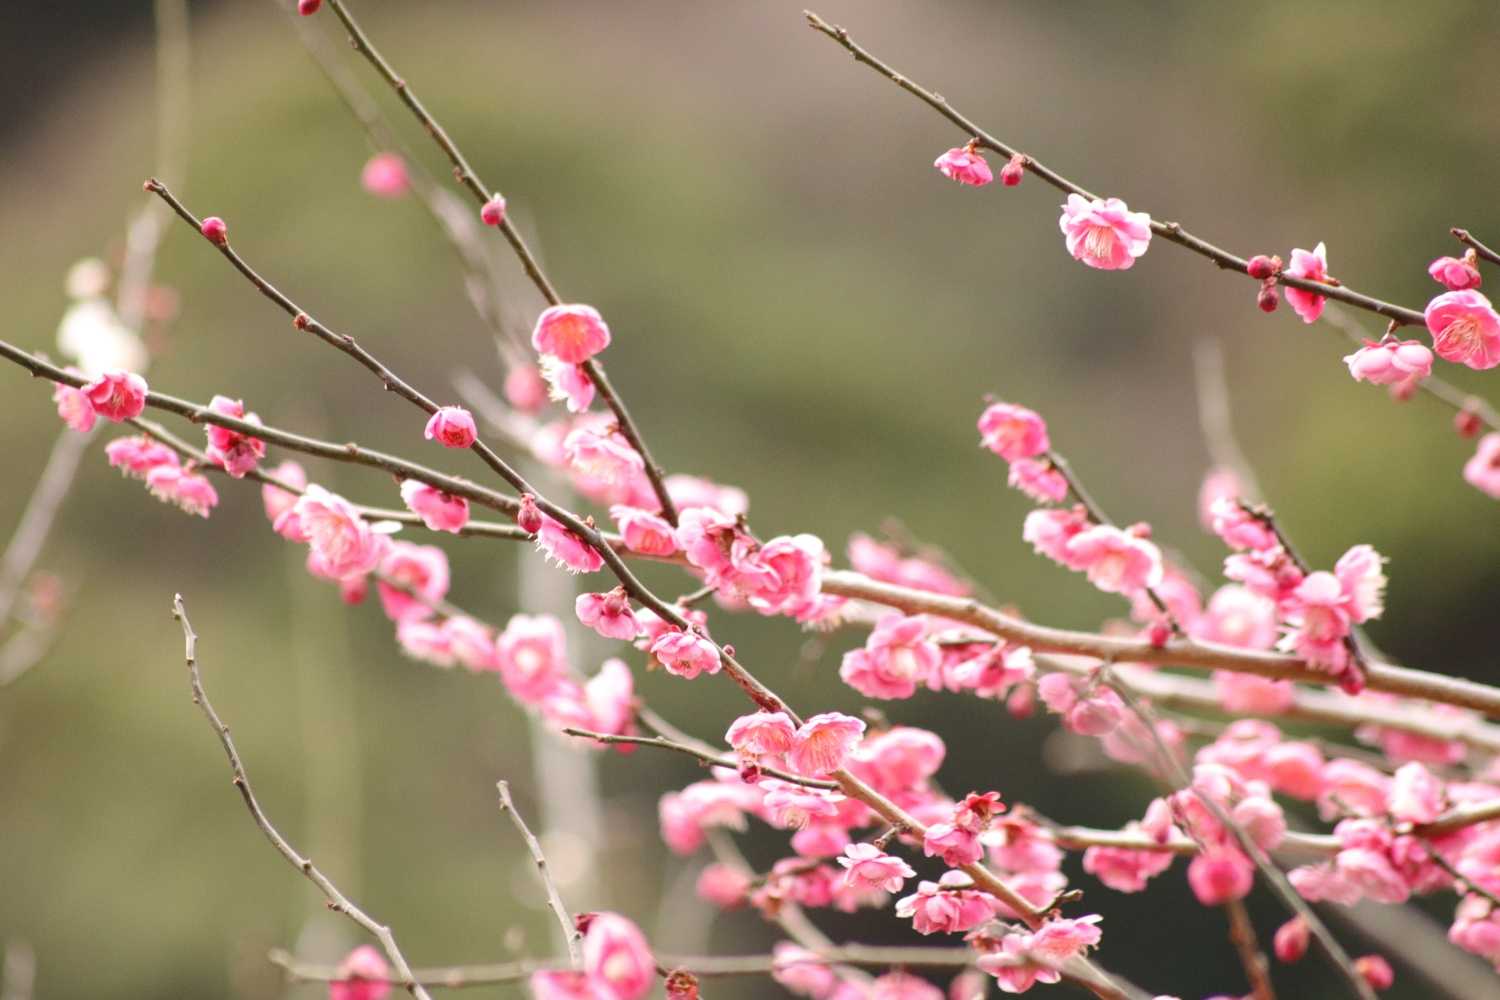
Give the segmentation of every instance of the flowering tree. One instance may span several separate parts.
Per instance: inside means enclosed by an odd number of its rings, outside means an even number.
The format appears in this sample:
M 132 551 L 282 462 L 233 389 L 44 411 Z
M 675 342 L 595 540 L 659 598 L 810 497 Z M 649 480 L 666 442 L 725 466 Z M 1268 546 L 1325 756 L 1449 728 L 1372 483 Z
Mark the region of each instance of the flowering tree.
M 693 756 L 710 769 L 703 781 L 661 791 L 660 836 L 674 853 L 714 852 L 697 892 L 721 908 L 752 906 L 788 936 L 769 956 L 671 956 L 669 942 L 649 942 L 630 913 L 573 913 L 549 877 L 543 850 L 500 783 L 499 799 L 537 865 L 568 954 L 503 967 L 414 969 L 394 928 L 369 915 L 280 833 L 255 796 L 247 770 L 204 688 L 184 601 L 173 606 L 184 632 L 192 695 L 215 730 L 251 818 L 287 861 L 372 938 L 333 969 L 279 955 L 291 976 L 327 981 L 334 1000 L 379 1000 L 397 986 L 423 998 L 435 987 L 524 980 L 538 999 L 636 1000 L 661 986 L 673 1000 L 702 996 L 711 975 L 767 974 L 795 994 L 840 1000 L 944 997 L 928 975 L 942 973 L 955 1000 L 1064 982 L 1102 998 L 1171 1000 L 1171 961 L 1163 957 L 1159 981 L 1136 985 L 1109 971 L 1108 934 L 1084 893 L 1146 891 L 1178 861 L 1199 904 L 1223 910 L 1243 968 L 1223 971 L 1225 996 L 1274 997 L 1275 968 L 1242 901 L 1259 881 L 1286 910 L 1271 940 L 1276 963 L 1299 962 L 1310 949 L 1336 971 L 1345 993 L 1369 999 L 1395 978 L 1383 955 L 1351 956 L 1312 906 L 1444 898 L 1451 944 L 1500 966 L 1500 728 L 1500 689 L 1389 663 L 1360 630 L 1384 612 L 1384 558 L 1356 539 L 1330 568 L 1305 561 L 1242 466 L 1211 469 L 1200 493 L 1202 523 L 1226 548 L 1221 580 L 1198 581 L 1139 522 L 1122 527 L 1108 516 L 1052 441 L 1066 432 L 1015 400 L 976 403 L 978 440 L 1035 506 L 1019 529 L 1036 552 L 1124 602 L 1126 620 L 1079 632 L 1032 622 L 983 598 L 976 581 L 929 553 L 856 533 L 840 569 L 822 539 L 806 533 L 761 537 L 742 490 L 666 469 L 608 377 L 602 359 L 629 346 L 594 307 L 564 300 L 508 214 L 507 199 L 482 181 L 453 138 L 361 28 L 346 0 L 299 0 L 299 15 L 337 18 L 355 49 L 441 148 L 483 229 L 444 228 L 468 262 L 476 239 L 503 239 L 545 301 L 527 344 L 512 345 L 501 406 L 460 405 L 415 387 L 354 338 L 323 323 L 235 248 L 225 219 L 199 216 L 160 179 L 144 186 L 307 338 L 343 353 L 416 411 L 427 447 L 471 451 L 481 463 L 473 478 L 445 474 L 412 457 L 313 437 L 262 419 L 230 394 L 195 403 L 148 387 L 139 307 L 102 305 L 97 265 L 82 265 L 69 280 L 83 308 L 59 345 L 75 363 L 64 367 L 0 340 L 0 356 L 53 384 L 53 402 L 74 443 L 113 423 L 130 427 L 103 447 L 108 464 L 191 516 L 210 517 L 225 490 L 257 483 L 271 532 L 306 549 L 306 571 L 357 604 L 373 589 L 403 652 L 420 663 L 493 675 L 518 707 L 584 754 L 645 749 Z M 1165 241 L 1256 282 L 1258 308 L 1273 313 L 1283 297 L 1304 324 L 1363 309 L 1390 324 L 1380 341 L 1359 340 L 1345 360 L 1349 375 L 1405 398 L 1422 391 L 1453 407 L 1459 433 L 1480 439 L 1462 479 L 1500 499 L 1500 414 L 1434 375 L 1438 361 L 1484 370 L 1500 365 L 1500 317 L 1482 292 L 1481 262 L 1500 265 L 1500 255 L 1459 229 L 1464 255 L 1433 260 L 1428 273 L 1441 288 L 1421 310 L 1377 299 L 1332 277 L 1326 246 L 1243 257 L 1078 185 L 990 133 L 811 13 L 808 25 L 947 119 L 965 141 L 935 159 L 942 177 L 978 189 L 999 182 L 1061 191 L 1059 265 L 1123 271 Z M 1084 828 L 1004 798 L 1005 789 L 944 789 L 942 733 L 828 710 L 766 685 L 746 654 L 713 639 L 708 600 L 716 611 L 787 619 L 786 628 L 862 631 L 863 643 L 842 655 L 837 674 L 857 694 L 883 706 L 940 692 L 1003 703 L 1016 716 L 1042 710 L 1164 788 L 1122 829 Z M 620 651 L 592 672 L 569 660 L 561 620 L 538 607 L 493 624 L 453 602 L 445 544 L 530 543 L 555 569 L 586 581 L 570 613 Z M 744 695 L 744 713 L 713 727 L 663 718 L 636 691 L 639 672 L 658 669 L 688 685 L 732 682 Z M 805 911 L 883 909 L 917 936 L 909 946 L 881 947 L 829 940 Z M 417 197 L 442 221 L 445 192 L 390 149 L 368 162 L 361 183 L 376 197 Z M 323 487 L 300 460 L 358 464 L 396 478 L 384 505 L 358 504 Z M 44 517 L 23 522 L 0 577 L 0 621 L 7 619 L 47 524 Z M 753 820 L 783 833 L 786 855 L 764 872 L 750 869 L 732 838 Z M 668 599 L 636 575 L 641 561 L 669 564 L 695 589 Z M 1321 742 L 1285 733 L 1273 719 L 1327 723 L 1346 737 Z M 556 472 L 583 503 L 535 485 L 528 463 Z M 201 446 L 146 415 L 151 410 L 204 426 Z M 1071 887 L 1062 866 L 1070 853 L 1101 886 Z M 37 509 L 67 486 L 44 476 Z M 35 639 L 27 621 L 10 643 Z

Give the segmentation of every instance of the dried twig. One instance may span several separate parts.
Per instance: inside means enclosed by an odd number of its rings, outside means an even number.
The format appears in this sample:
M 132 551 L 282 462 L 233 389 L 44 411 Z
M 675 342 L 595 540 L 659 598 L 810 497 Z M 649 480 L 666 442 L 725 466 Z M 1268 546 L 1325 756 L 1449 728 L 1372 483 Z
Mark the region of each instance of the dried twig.
M 540 843 L 527 826 L 512 800 L 508 782 L 502 780 L 497 783 L 500 808 L 512 821 L 521 835 L 535 864 L 546 891 L 549 907 L 553 912 L 562 930 L 572 967 L 576 969 L 582 967 L 581 937 L 552 877 Z

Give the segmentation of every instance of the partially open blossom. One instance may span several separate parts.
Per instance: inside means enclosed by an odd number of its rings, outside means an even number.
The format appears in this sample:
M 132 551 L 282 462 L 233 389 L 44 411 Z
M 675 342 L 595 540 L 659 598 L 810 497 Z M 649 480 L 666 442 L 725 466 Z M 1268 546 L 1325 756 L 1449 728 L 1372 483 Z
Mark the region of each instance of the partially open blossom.
M 916 873 L 906 862 L 899 858 L 886 853 L 872 843 L 854 843 L 844 848 L 843 855 L 837 862 L 846 869 L 845 882 L 851 885 L 862 885 L 892 893 L 900 891 L 906 879 L 915 877 Z
M 1010 933 L 1004 936 L 998 949 L 986 952 L 977 961 L 978 967 L 995 978 L 998 987 L 1004 993 L 1016 994 L 1027 992 L 1037 983 L 1053 984 L 1059 981 L 1062 973 L 1029 953 L 1030 934 Z
M 777 779 L 765 779 L 759 782 L 759 788 L 765 793 L 762 802 L 765 814 L 774 825 L 787 829 L 804 829 L 813 818 L 838 816 L 840 804 L 846 799 L 839 793 L 791 783 Z
M 1108 525 L 1096 525 L 1077 534 L 1067 542 L 1066 551 L 1070 560 L 1081 568 L 1096 587 L 1103 591 L 1130 596 L 1159 583 L 1163 574 L 1161 555 L 1156 545 L 1127 531 Z
M 1170 868 L 1175 858 L 1171 851 L 1138 850 L 1103 846 L 1092 846 L 1085 851 L 1082 861 L 1083 869 L 1108 887 L 1116 891 L 1129 893 L 1143 891 L 1149 879 Z
M 148 389 L 146 381 L 140 375 L 120 370 L 108 370 L 95 380 L 84 385 L 81 390 L 87 398 L 96 414 L 114 422 L 120 422 L 137 417 L 143 412 Z
M 581 365 L 568 364 L 548 355 L 543 355 L 539 363 L 539 369 L 548 388 L 548 394 L 552 400 L 564 402 L 569 412 L 580 413 L 587 411 L 595 396 L 596 389 L 592 380 Z
M 718 650 L 712 642 L 695 631 L 684 631 L 674 626 L 660 635 L 649 647 L 650 655 L 670 673 L 686 679 L 696 678 L 700 673 L 716 674 L 722 666 Z
M 266 453 L 266 445 L 261 439 L 232 429 L 210 423 L 205 429 L 208 443 L 207 454 L 210 461 L 224 469 L 232 478 L 242 478 L 257 466 Z M 208 408 L 216 414 L 258 424 L 260 419 L 253 413 L 247 415 L 243 402 L 220 395 L 214 395 Z
M 1311 252 L 1298 248 L 1291 250 L 1291 264 L 1285 268 L 1284 275 L 1314 282 L 1326 282 L 1328 277 L 1326 247 L 1321 241 Z M 1286 299 L 1305 323 L 1314 323 L 1321 317 L 1327 297 L 1309 291 L 1288 286 L 1285 290 Z
M 737 751 L 748 755 L 778 757 L 790 749 L 796 730 L 789 716 L 784 712 L 773 712 L 761 711 L 737 718 L 726 733 L 726 742 Z
M 468 523 L 470 512 L 468 500 L 443 491 L 416 480 L 403 480 L 400 487 L 400 494 L 406 506 L 420 517 L 424 525 L 434 531 L 457 533 Z
M 1500 432 L 1491 432 L 1480 439 L 1475 453 L 1465 464 L 1463 470 L 1463 478 L 1470 485 L 1493 498 L 1500 499 Z
M 378 197 L 387 198 L 395 198 L 404 195 L 409 189 L 410 181 L 405 161 L 400 155 L 392 152 L 380 152 L 372 156 L 365 164 L 361 172 L 361 183 L 365 191 Z
M 601 1000 L 638 1000 L 649 992 L 656 976 L 656 963 L 644 937 L 634 923 L 615 913 L 593 914 L 584 937 L 582 949 L 584 969 L 593 985 L 600 991 Z
M 1080 554 L 1073 553 L 1068 547 L 1071 540 L 1089 528 L 1091 523 L 1085 510 L 1080 505 L 1069 509 L 1046 509 L 1034 510 L 1027 515 L 1023 524 L 1022 539 L 1031 544 L 1037 552 L 1071 569 L 1082 570 L 1087 564 Z
M 497 192 L 483 204 L 480 211 L 481 220 L 487 225 L 499 227 L 504 221 L 506 216 L 506 199 Z
M 886 699 L 911 697 L 919 685 L 924 684 L 941 663 L 943 651 L 927 636 L 928 620 L 921 616 L 902 617 L 899 613 L 882 616 L 864 646 L 845 653 L 840 668 L 840 676 L 849 685 L 868 697 Z
M 1431 277 L 1450 291 L 1457 291 L 1479 287 L 1482 283 L 1482 276 L 1477 267 L 1472 250 L 1462 258 L 1443 256 L 1432 261 L 1428 268 L 1428 272 Z
M 738 560 L 735 585 L 755 610 L 765 615 L 782 614 L 799 617 L 815 606 L 820 592 L 823 566 L 827 559 L 826 549 L 819 537 L 805 533 L 792 536 L 780 536 L 770 539 L 751 555 Z
M 845 760 L 859 742 L 866 728 L 864 721 L 840 713 L 834 712 L 815 715 L 805 721 L 795 734 L 786 756 L 787 763 L 796 773 L 819 778 L 843 767 Z
M 387 539 L 373 531 L 347 500 L 316 485 L 309 485 L 287 514 L 295 518 L 300 536 L 309 543 L 312 554 L 325 576 L 336 579 L 366 574 L 375 568 L 384 552 Z
M 109 465 L 120 470 L 127 477 L 145 480 L 150 471 L 158 466 L 176 466 L 180 464 L 177 453 L 164 444 L 143 436 L 116 438 L 105 446 L 105 452 Z
M 472 415 L 465 409 L 455 406 L 447 406 L 440 408 L 432 414 L 424 430 L 424 437 L 428 440 L 436 440 L 448 448 L 469 448 L 477 439 L 477 428 Z
M 580 622 L 605 637 L 629 641 L 635 639 L 641 630 L 622 586 L 606 593 L 582 593 L 575 599 L 575 612 Z
M 441 548 L 394 541 L 387 545 L 378 568 L 386 579 L 379 582 L 378 590 L 383 610 L 394 621 L 429 617 L 432 613 L 430 605 L 446 596 L 449 585 L 449 569 L 447 555 Z M 413 593 L 400 590 L 396 585 L 403 586 Z
M 1000 172 L 1000 180 L 1003 185 L 1009 187 L 1018 186 L 1022 181 L 1026 164 L 1026 158 L 1018 153 L 1012 155 Z
M 610 330 L 597 310 L 588 305 L 557 305 L 548 308 L 538 318 L 532 337 L 532 345 L 540 354 L 550 356 L 565 364 L 579 365 L 607 348 L 611 341 Z
M 1248 894 L 1253 884 L 1254 867 L 1252 861 L 1236 848 L 1226 847 L 1208 850 L 1194 857 L 1188 867 L 1188 882 L 1197 899 L 1205 906 L 1213 906 L 1240 899 Z
M 97 415 L 87 394 L 80 389 L 58 382 L 54 388 L 52 399 L 56 405 L 58 415 L 68 427 L 81 433 L 91 430 L 95 424 Z
M 1069 490 L 1067 479 L 1049 461 L 1022 457 L 1010 463 L 1008 482 L 1011 487 L 1017 489 L 1039 503 L 1056 503 L 1065 500 Z
M 978 419 L 978 428 L 981 435 L 981 444 L 1007 461 L 1033 457 L 1045 452 L 1051 447 L 1045 420 L 1034 411 L 1016 404 L 999 402 L 988 406 Z
M 961 871 L 950 871 L 945 873 L 937 883 L 926 881 L 920 882 L 916 893 L 898 900 L 895 907 L 897 917 L 913 919 L 913 929 L 922 934 L 966 932 L 994 917 L 998 902 L 987 893 L 972 889 L 972 879 Z
M 262 503 L 267 517 L 274 524 L 283 514 L 294 506 L 299 495 L 268 483 L 261 486 Z M 307 474 L 298 461 L 286 460 L 267 472 L 269 476 L 299 490 L 305 489 L 307 485 Z
M 549 560 L 574 573 L 590 573 L 598 571 L 603 566 L 603 558 L 589 543 L 549 515 L 541 514 L 541 524 L 537 532 L 537 546 Z M 524 497 L 522 503 L 522 514 L 526 513 Z M 526 525 L 522 524 L 518 514 L 518 522 L 524 529 Z
M 667 556 L 677 552 L 677 543 L 672 525 L 663 518 L 640 508 L 618 504 L 610 507 L 610 515 L 622 535 L 626 548 L 638 554 L 656 556 Z
M 1103 918 L 1095 914 L 1077 918 L 1058 918 L 1049 920 L 1032 933 L 1028 949 L 1032 957 L 1056 969 L 1072 959 L 1083 955 L 1098 944 L 1102 935 L 1097 925 Z
M 1068 196 L 1059 221 L 1068 252 L 1076 259 L 1095 269 L 1128 269 L 1147 251 L 1151 237 L 1151 219 L 1148 213 L 1130 211 L 1125 203 L 1117 198 L 1088 200 L 1075 193 Z
M 964 185 L 979 187 L 991 183 L 994 179 L 992 169 L 971 144 L 970 146 L 952 148 L 941 155 L 934 161 L 934 167 L 946 177 Z
M 335 979 L 329 983 L 329 1000 L 381 1000 L 389 994 L 391 989 L 389 967 L 380 952 L 370 945 L 362 945 L 352 950 L 339 964 Z
M 580 426 L 569 432 L 563 442 L 563 456 L 575 471 L 604 483 L 624 483 L 644 473 L 645 465 L 641 456 L 622 436 L 615 433 L 601 434 L 586 426 Z
M 210 511 L 218 504 L 218 496 L 211 483 L 203 476 L 173 464 L 164 463 L 151 468 L 146 475 L 146 485 L 154 497 L 178 507 L 186 513 L 207 518 Z
M 1388 385 L 1402 382 L 1408 379 L 1424 379 L 1431 375 L 1433 352 L 1418 341 L 1401 341 L 1391 338 L 1380 342 L 1367 341 L 1357 351 L 1343 358 L 1353 379 L 1379 385 Z
M 1469 289 L 1442 293 L 1429 302 L 1424 313 L 1426 324 L 1433 338 L 1433 350 L 1443 359 L 1479 370 L 1487 370 L 1500 364 L 1500 317 L 1484 294 Z

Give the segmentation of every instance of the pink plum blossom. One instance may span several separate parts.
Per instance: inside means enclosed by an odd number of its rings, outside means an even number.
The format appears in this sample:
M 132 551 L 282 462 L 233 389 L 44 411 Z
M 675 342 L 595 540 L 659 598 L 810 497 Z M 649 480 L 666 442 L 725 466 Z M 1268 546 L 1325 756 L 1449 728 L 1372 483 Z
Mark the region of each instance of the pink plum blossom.
M 753 880 L 750 875 L 730 865 L 717 863 L 706 866 L 697 879 L 696 891 L 698 897 L 725 909 L 733 908 L 744 904 Z
M 1098 944 L 1102 935 L 1097 925 L 1103 918 L 1095 914 L 1077 918 L 1058 918 L 1049 920 L 1031 934 L 1028 950 L 1033 958 L 1055 968 L 1059 968 L 1072 959 L 1083 955 Z
M 429 617 L 432 613 L 431 605 L 446 596 L 449 586 L 449 567 L 446 552 L 435 546 L 423 546 L 394 540 L 387 545 L 378 567 L 383 578 L 377 585 L 383 611 L 394 621 Z M 413 593 L 405 592 L 396 585 L 403 586 Z
M 1161 553 L 1154 544 L 1127 531 L 1108 525 L 1096 525 L 1077 534 L 1067 542 L 1066 551 L 1069 559 L 1080 565 L 1092 583 L 1102 591 L 1131 596 L 1160 582 L 1163 572 Z
M 424 437 L 428 440 L 436 440 L 444 446 L 450 448 L 467 448 L 475 443 L 477 436 L 476 424 L 471 414 L 465 409 L 455 406 L 446 406 L 440 408 L 432 414 L 424 430 Z
M 726 742 L 737 751 L 754 756 L 778 757 L 791 748 L 796 730 L 789 716 L 784 712 L 773 712 L 761 711 L 737 718 L 726 733 Z
M 1022 933 L 1009 933 L 1003 938 L 998 949 L 986 952 L 977 961 L 978 967 L 995 978 L 998 987 L 1004 993 L 1015 994 L 1027 992 L 1037 983 L 1051 984 L 1060 981 L 1061 973 L 1056 969 L 1032 956 L 1029 951 L 1031 935 Z
M 948 871 L 937 882 L 921 881 L 916 892 L 897 901 L 894 911 L 898 917 L 912 919 L 914 930 L 921 934 L 966 932 L 993 918 L 997 908 L 996 900 L 987 893 L 972 889 L 972 879 L 961 871 Z
M 615 913 L 600 913 L 592 916 L 582 944 L 584 970 L 601 995 L 601 1000 L 639 1000 L 649 992 L 656 977 L 656 963 L 643 935 L 633 922 Z
M 814 952 L 789 942 L 779 942 L 774 946 L 771 975 L 774 980 L 788 990 L 798 995 L 822 1000 L 830 995 L 837 985 L 837 977 L 826 961 Z
M 262 502 L 267 518 L 274 524 L 283 514 L 294 506 L 299 495 L 268 483 L 261 486 Z M 298 490 L 304 490 L 307 485 L 307 474 L 298 461 L 286 460 L 267 472 L 269 476 Z
M 560 622 L 554 616 L 518 614 L 512 617 L 496 640 L 495 657 L 503 681 L 512 695 L 524 703 L 537 704 L 551 692 L 568 671 L 565 633 Z
M 1168 869 L 1174 861 L 1174 854 L 1169 851 L 1140 850 L 1101 846 L 1092 846 L 1085 851 L 1082 861 L 1084 871 L 1096 877 L 1106 886 L 1116 891 L 1130 893 L 1143 891 L 1149 879 Z
M 590 980 L 587 973 L 561 970 L 557 971 L 547 970 L 533 973 L 528 982 L 532 1000 L 602 1000 L 602 994 Z
M 1496 908 L 1489 900 L 1477 895 L 1467 895 L 1459 902 L 1454 921 L 1449 930 L 1448 937 L 1453 944 L 1488 961 L 1500 970 L 1500 908 Z
M 1462 364 L 1477 370 L 1487 370 L 1500 364 L 1500 317 L 1484 294 L 1470 290 L 1443 292 L 1429 302 L 1424 313 L 1427 327 L 1433 338 L 1433 348 L 1437 355 L 1448 361 Z
M 802 829 L 812 820 L 819 817 L 832 817 L 838 815 L 839 803 L 845 798 L 838 793 L 791 783 L 777 779 L 766 779 L 758 783 L 764 793 L 763 806 L 770 821 L 780 827 L 788 829 Z
M 151 470 L 159 466 L 176 466 L 180 464 L 177 453 L 167 446 L 144 436 L 134 436 L 115 439 L 106 445 L 105 452 L 109 465 L 119 469 L 124 476 L 144 480 Z
M 537 546 L 549 560 L 573 573 L 590 573 L 598 571 L 603 565 L 603 557 L 585 540 L 549 515 L 541 514 L 541 527 L 537 532 Z
M 1494 499 L 1500 499 L 1500 432 L 1491 432 L 1480 439 L 1474 455 L 1465 463 L 1462 474 L 1465 482 Z
M 400 487 L 400 494 L 406 507 L 420 517 L 424 525 L 432 530 L 457 534 L 468 523 L 470 511 L 467 499 L 443 491 L 416 480 L 403 480 Z
M 1059 220 L 1060 231 L 1065 235 L 1067 251 L 1076 259 L 1093 268 L 1111 270 L 1130 268 L 1148 249 L 1151 237 L 1151 220 L 1148 213 L 1131 212 L 1123 201 L 1117 198 L 1089 200 L 1075 193 L 1069 195 Z
M 549 398 L 555 401 L 564 402 L 568 411 L 574 413 L 582 413 L 588 410 L 595 396 L 596 387 L 583 366 L 565 363 L 548 355 L 543 355 L 539 363 L 540 372 L 547 387 Z
M 295 519 L 300 536 L 307 541 L 322 575 L 334 580 L 363 575 L 373 570 L 384 553 L 388 540 L 382 535 L 375 533 L 346 499 L 311 484 L 287 513 Z
M 537 365 L 527 363 L 511 365 L 507 370 L 502 386 L 502 392 L 507 402 L 517 411 L 527 414 L 536 414 L 544 408 L 549 397 L 549 386 Z
M 906 879 L 915 877 L 916 873 L 906 862 L 899 858 L 886 853 L 872 843 L 857 843 L 846 846 L 838 863 L 846 869 L 845 882 L 851 885 L 860 884 L 890 893 L 899 892 Z
M 1039 503 L 1057 503 L 1065 500 L 1070 489 L 1066 477 L 1049 462 L 1043 459 L 1022 458 L 1011 461 L 1007 484 Z
M 1444 256 L 1434 259 L 1428 267 L 1428 272 L 1431 277 L 1450 291 L 1458 291 L 1479 287 L 1482 283 L 1482 277 L 1477 267 L 1471 250 L 1462 258 Z
M 649 654 L 671 674 L 686 679 L 696 678 L 700 673 L 715 674 L 720 670 L 722 664 L 719 652 L 713 642 L 695 631 L 686 631 L 673 626 L 656 638 L 649 647 Z
M 978 419 L 978 428 L 981 435 L 981 445 L 1007 461 L 1030 458 L 1044 453 L 1051 447 L 1045 420 L 1034 411 L 1017 404 L 998 402 L 988 406 Z
M 1254 871 L 1253 862 L 1237 849 L 1230 846 L 1208 850 L 1195 856 L 1188 865 L 1188 881 L 1193 892 L 1203 906 L 1214 906 L 1244 898 L 1252 888 Z
M 205 429 L 208 442 L 207 454 L 210 461 L 224 469 L 232 478 L 241 478 L 256 467 L 266 452 L 266 444 L 258 438 L 210 423 Z M 259 424 L 259 417 L 252 413 L 247 416 L 243 402 L 220 395 L 214 395 L 208 409 L 218 414 Z
M 1086 530 L 1091 525 L 1086 512 L 1080 505 L 1069 509 L 1048 509 L 1034 510 L 1026 516 L 1023 526 L 1022 539 L 1031 544 L 1037 552 L 1071 569 L 1082 570 L 1088 565 L 1081 557 L 1070 550 L 1069 545 L 1072 539 Z
M 210 482 L 203 476 L 173 464 L 162 463 L 153 467 L 146 474 L 146 487 L 158 499 L 176 506 L 188 514 L 208 518 L 210 511 L 218 504 L 218 495 Z
M 88 396 L 83 390 L 58 382 L 54 388 L 52 399 L 56 405 L 59 418 L 72 430 L 82 433 L 90 431 L 95 425 L 97 415 Z
M 863 721 L 841 713 L 831 712 L 812 716 L 799 727 L 786 754 L 787 763 L 796 773 L 819 778 L 843 767 L 846 759 L 858 744 L 866 728 Z
M 972 145 L 950 149 L 935 159 L 934 166 L 944 176 L 961 184 L 977 187 L 985 186 L 993 181 L 994 177 L 990 166 Z
M 1420 763 L 1410 762 L 1397 769 L 1390 786 L 1388 797 L 1388 810 L 1393 819 L 1399 822 L 1417 824 L 1431 823 L 1441 815 L 1446 804 L 1443 782 Z
M 565 364 L 580 365 L 609 346 L 611 339 L 610 330 L 597 310 L 587 305 L 556 305 L 548 308 L 538 318 L 532 337 L 532 345 L 540 354 L 550 356 Z
M 779 536 L 766 542 L 756 553 L 756 563 L 767 572 L 757 578 L 752 586 L 743 588 L 750 605 L 761 614 L 784 614 L 797 616 L 814 605 L 821 587 L 821 574 L 827 555 L 822 541 L 810 533 L 792 536 Z
M 627 549 L 638 554 L 664 557 L 674 554 L 677 550 L 676 538 L 671 524 L 658 515 L 639 508 L 621 504 L 610 507 L 610 514 L 623 538 Z
M 383 956 L 371 945 L 361 945 L 352 950 L 339 964 L 336 974 L 337 978 L 329 983 L 329 1000 L 383 1000 L 391 991 L 389 967 Z
M 575 612 L 580 622 L 604 637 L 630 641 L 635 639 L 640 631 L 640 626 L 631 608 L 623 587 L 617 587 L 606 593 L 587 593 L 579 595 L 575 601 Z
M 563 442 L 563 456 L 574 471 L 605 484 L 627 483 L 645 472 L 644 461 L 636 450 L 618 433 L 599 434 L 584 425 L 570 431 Z
M 881 618 L 868 638 L 864 647 L 848 651 L 841 661 L 840 676 L 849 685 L 868 697 L 886 699 L 911 697 L 939 666 L 942 659 L 941 648 L 927 636 L 929 621 L 922 616 L 904 617 L 898 614 L 889 614 Z
M 1377 342 L 1366 340 L 1363 346 L 1343 359 L 1354 379 L 1378 385 L 1392 385 L 1412 379 L 1419 381 L 1431 376 L 1433 353 L 1429 348 L 1417 341 L 1399 341 L 1393 337 Z
M 1326 246 L 1322 241 L 1311 252 L 1298 248 L 1291 250 L 1291 263 L 1283 270 L 1285 275 L 1313 282 L 1326 283 L 1328 278 Z M 1288 302 L 1305 323 L 1314 323 L 1321 317 L 1327 297 L 1305 290 L 1287 286 L 1284 291 Z
M 361 183 L 365 191 L 377 197 L 388 198 L 400 197 L 408 191 L 410 182 L 405 162 L 398 154 L 390 152 L 380 152 L 372 156 L 365 164 L 361 172 Z
M 1233 469 L 1220 466 L 1209 470 L 1200 486 L 1198 497 L 1198 513 L 1200 522 L 1205 530 L 1213 531 L 1214 510 L 1217 502 L 1221 500 L 1236 501 L 1244 495 L 1245 490 L 1239 476 Z
M 468 669 L 475 672 L 496 669 L 494 640 L 488 627 L 467 616 L 457 615 L 445 619 L 440 626 L 442 635 L 454 659 Z
M 946 754 L 946 747 L 940 736 L 927 730 L 906 726 L 895 726 L 888 730 L 867 737 L 856 749 L 849 765 L 862 779 L 868 781 L 884 794 L 891 795 L 914 790 L 939 770 Z
M 143 412 L 148 389 L 146 381 L 140 375 L 117 369 L 111 369 L 104 372 L 96 379 L 82 386 L 81 390 L 87 398 L 95 413 L 113 422 L 120 422 L 137 417 Z

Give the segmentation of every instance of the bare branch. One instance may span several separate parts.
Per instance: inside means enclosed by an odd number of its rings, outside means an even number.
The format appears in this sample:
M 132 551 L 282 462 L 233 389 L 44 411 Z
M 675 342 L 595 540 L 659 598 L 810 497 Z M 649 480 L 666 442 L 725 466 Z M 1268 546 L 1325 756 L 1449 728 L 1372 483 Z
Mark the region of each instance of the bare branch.
M 547 894 L 549 904 L 562 930 L 572 967 L 576 969 L 582 967 L 581 938 L 554 882 L 540 844 L 528 827 L 513 802 L 508 782 L 502 780 L 497 783 L 500 808 L 512 821 L 521 835 L 535 863 Z

